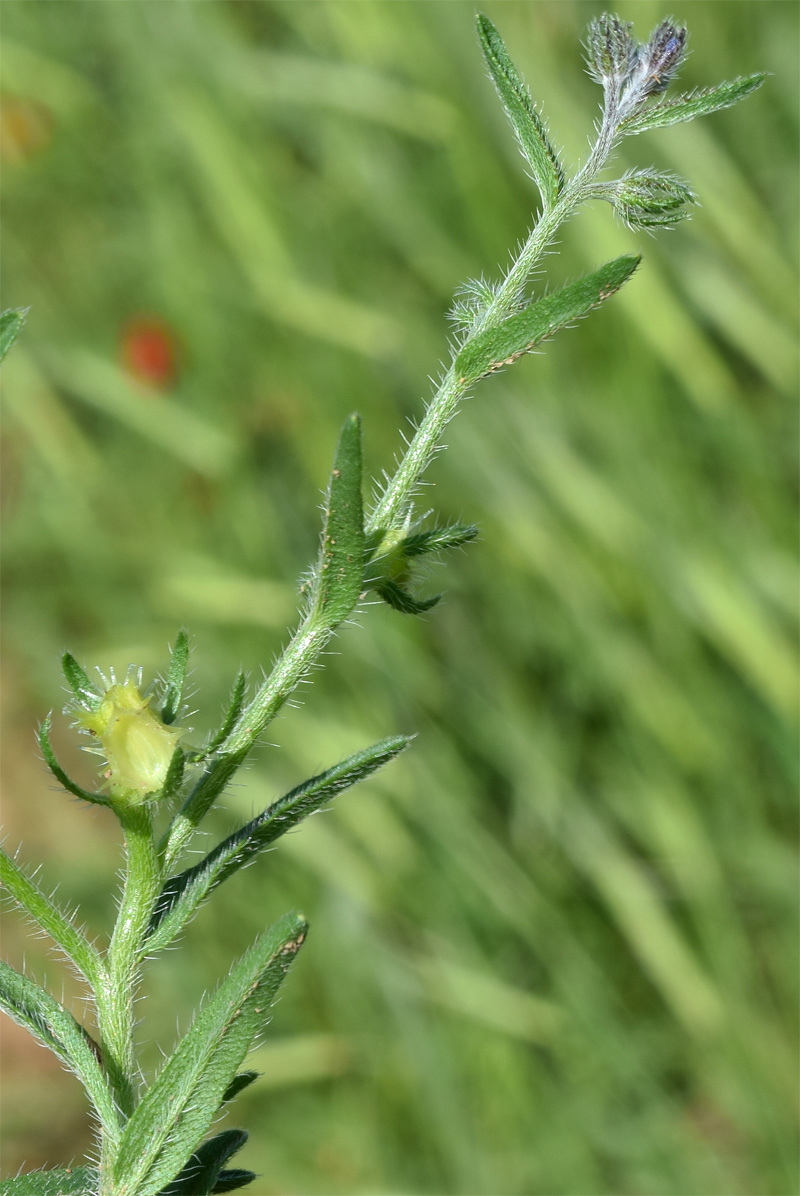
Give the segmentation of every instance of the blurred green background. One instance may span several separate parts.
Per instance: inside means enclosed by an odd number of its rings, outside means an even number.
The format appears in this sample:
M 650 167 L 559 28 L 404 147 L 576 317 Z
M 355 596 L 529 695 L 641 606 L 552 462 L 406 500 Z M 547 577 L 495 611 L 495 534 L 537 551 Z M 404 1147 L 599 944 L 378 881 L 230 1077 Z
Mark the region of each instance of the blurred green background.
M 685 88 L 764 68 L 774 73 L 760 92 L 732 111 L 623 144 L 619 167 L 656 164 L 689 177 L 702 201 L 691 222 L 655 238 L 628 232 L 599 204 L 571 221 L 547 267 L 554 283 L 636 248 L 646 255 L 640 274 L 613 302 L 537 356 L 482 384 L 455 423 L 424 498 L 442 518 L 478 521 L 482 539 L 423 577 L 421 591 L 447 590 L 441 607 L 418 621 L 377 605 L 341 634 L 301 705 L 280 719 L 213 826 L 220 835 L 311 773 L 387 733 L 419 732 L 411 752 L 222 889 L 171 954 L 152 965 L 140 1011 L 149 1067 L 172 1042 L 200 995 L 268 920 L 302 907 L 313 930 L 253 1063 L 264 1073 L 228 1118 L 252 1132 L 240 1163 L 261 1173 L 253 1193 L 782 1194 L 796 1191 L 795 467 L 798 6 L 694 0 L 674 12 L 691 26 Z M 67 646 L 88 666 L 160 670 L 178 625 L 192 631 L 195 736 L 214 723 L 237 667 L 267 668 L 295 615 L 297 578 L 317 548 L 320 494 L 343 416 L 361 411 L 370 471 L 387 469 L 444 356 L 452 292 L 470 275 L 496 276 L 529 226 L 535 197 L 479 56 L 471 2 L 360 0 L 65 3 L 3 0 L 3 306 L 31 306 L 28 327 L 5 367 L 3 443 L 3 724 L 6 835 L 104 938 L 121 858 L 115 823 L 58 795 L 35 752 L 33 728 L 63 698 L 57 658 Z M 584 155 L 600 92 L 582 72 L 579 37 L 600 3 L 486 3 L 571 164 Z M 79 1158 L 91 1137 L 78 1082 L 5 1023 L 3 1172 Z M 14 915 L 6 917 L 6 953 L 74 1001 L 74 982 Z M 85 784 L 92 765 L 59 715 L 53 740 Z M 618 5 L 642 38 L 668 11 L 647 0 Z

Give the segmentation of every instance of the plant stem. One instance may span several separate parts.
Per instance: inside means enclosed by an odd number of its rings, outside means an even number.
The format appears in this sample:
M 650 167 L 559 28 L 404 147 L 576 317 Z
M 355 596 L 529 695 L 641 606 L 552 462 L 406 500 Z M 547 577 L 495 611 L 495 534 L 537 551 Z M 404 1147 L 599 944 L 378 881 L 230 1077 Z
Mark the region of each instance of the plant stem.
M 141 947 L 153 907 L 163 880 L 155 846 L 151 811 L 147 805 L 123 807 L 120 802 L 116 810 L 126 837 L 126 872 L 117 920 L 107 955 L 105 974 L 97 992 L 98 1020 L 106 1072 L 123 1119 L 130 1117 L 137 1102 L 137 1071 L 135 1059 L 133 1010 Z M 109 1160 L 103 1157 L 102 1173 L 107 1174 Z

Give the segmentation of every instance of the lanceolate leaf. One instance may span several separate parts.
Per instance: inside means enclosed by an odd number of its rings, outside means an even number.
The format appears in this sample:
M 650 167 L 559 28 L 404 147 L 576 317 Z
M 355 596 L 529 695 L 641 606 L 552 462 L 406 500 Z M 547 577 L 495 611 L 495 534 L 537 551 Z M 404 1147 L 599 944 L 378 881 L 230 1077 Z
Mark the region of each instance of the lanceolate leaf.
M 544 125 L 533 103 L 528 90 L 512 63 L 500 34 L 490 20 L 484 14 L 478 14 L 476 20 L 478 32 L 485 57 L 496 88 L 517 136 L 521 149 L 531 168 L 534 178 L 546 205 L 552 206 L 564 184 L 563 170 L 551 145 Z
M 272 1001 L 308 930 L 305 921 L 296 915 L 287 915 L 256 941 L 209 1000 L 127 1122 L 114 1164 L 115 1196 L 156 1196 L 179 1172 L 205 1135 L 229 1086 L 253 1040 L 267 1022 Z
M 217 1181 L 224 1165 L 247 1141 L 248 1135 L 246 1131 L 236 1129 L 224 1130 L 205 1142 L 196 1150 L 178 1176 L 158 1196 L 209 1196 L 217 1190 Z M 240 1172 L 239 1174 L 255 1177 L 252 1172 Z
M 258 1177 L 255 1173 L 247 1170 L 239 1169 L 227 1169 L 221 1171 L 212 1191 L 214 1195 L 232 1191 L 246 1186 Z
M 391 606 L 402 613 L 415 614 L 421 614 L 433 608 L 441 600 L 441 595 L 435 595 L 426 599 L 417 599 L 403 586 L 388 578 L 381 578 L 374 585 L 375 591 Z
M 363 586 L 364 554 L 365 543 L 362 504 L 362 458 L 360 417 L 355 413 L 345 421 L 337 447 L 326 499 L 323 535 L 312 601 L 312 609 L 321 616 L 326 626 L 335 627 L 353 611 Z
M 0 961 L 0 1008 L 47 1046 L 76 1074 L 84 1085 L 107 1135 L 114 1142 L 119 1132 L 119 1124 L 114 1102 L 98 1060 L 100 1048 L 69 1012 L 51 996 L 31 980 L 17 972 L 3 961 Z
M 279 799 L 261 814 L 223 841 L 198 864 L 169 879 L 158 898 L 151 923 L 151 933 L 144 946 L 148 954 L 172 941 L 210 892 L 267 846 L 346 789 L 373 773 L 392 759 L 408 745 L 410 737 L 396 736 L 382 741 L 349 757 L 343 762 L 307 781 Z
M 699 90 L 661 101 L 634 113 L 620 124 L 620 130 L 627 134 L 633 134 L 690 120 L 698 116 L 706 115 L 731 106 L 762 85 L 767 73 L 757 73 L 752 75 L 723 83 L 711 88 Z
M 405 557 L 410 557 L 462 546 L 472 540 L 478 535 L 479 529 L 474 525 L 452 525 L 444 527 L 434 528 L 409 535 L 401 544 L 402 552 Z
M 177 718 L 181 703 L 186 677 L 189 650 L 188 637 L 185 631 L 181 630 L 178 634 L 172 653 L 167 678 L 161 713 L 161 719 L 166 725 L 171 725 Z
M 98 1173 L 94 1168 L 86 1167 L 44 1170 L 26 1173 L 0 1182 L 0 1196 L 89 1196 L 98 1190 Z
M 28 309 L 9 309 L 0 314 L 0 362 L 2 362 L 21 332 L 24 325 Z
M 454 366 L 460 384 L 469 385 L 491 372 L 510 363 L 561 328 L 570 324 L 612 295 L 630 278 L 640 261 L 640 256 L 626 255 L 608 263 L 593 273 L 539 300 L 495 327 L 488 329 L 471 340 L 457 356 Z
M 221 727 L 204 749 L 191 759 L 202 759 L 213 752 L 224 743 L 243 709 L 247 680 L 244 672 L 240 672 L 237 676 L 231 694 L 228 705 Z
M 56 758 L 49 740 L 49 733 L 51 725 L 51 718 L 49 714 L 39 729 L 38 740 L 45 761 L 52 774 L 56 778 L 66 791 L 83 800 L 96 804 L 108 806 L 112 804 L 106 796 L 85 790 L 74 782 L 61 767 Z
M 85 937 L 81 930 L 45 895 L 10 855 L 0 848 L 0 880 L 13 898 L 38 924 L 65 953 L 94 988 L 100 981 L 102 964 L 97 951 Z

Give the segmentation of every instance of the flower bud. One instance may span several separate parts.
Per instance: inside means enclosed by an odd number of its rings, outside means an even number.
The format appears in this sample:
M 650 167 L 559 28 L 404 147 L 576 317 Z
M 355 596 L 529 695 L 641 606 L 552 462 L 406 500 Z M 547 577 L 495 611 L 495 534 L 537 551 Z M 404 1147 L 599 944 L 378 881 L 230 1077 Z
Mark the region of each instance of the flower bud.
M 606 13 L 590 23 L 587 40 L 588 62 L 590 72 L 596 80 L 606 86 L 615 81 L 620 84 L 626 81 L 636 60 L 636 43 L 631 33 L 632 23 L 621 21 L 617 16 Z
M 132 680 L 128 679 L 122 684 L 114 683 L 107 688 L 95 710 L 78 714 L 78 724 L 98 739 L 97 753 L 103 755 L 107 763 L 105 778 L 112 796 L 121 798 L 138 805 L 152 798 L 163 786 L 173 754 L 183 730 L 165 725 L 149 707 L 149 698 L 143 697 Z
M 636 172 L 622 177 L 615 185 L 609 197 L 618 215 L 631 227 L 646 228 L 656 226 L 670 225 L 688 216 L 683 206 L 694 201 L 694 196 L 690 189 L 680 180 L 664 174 L 645 172 Z

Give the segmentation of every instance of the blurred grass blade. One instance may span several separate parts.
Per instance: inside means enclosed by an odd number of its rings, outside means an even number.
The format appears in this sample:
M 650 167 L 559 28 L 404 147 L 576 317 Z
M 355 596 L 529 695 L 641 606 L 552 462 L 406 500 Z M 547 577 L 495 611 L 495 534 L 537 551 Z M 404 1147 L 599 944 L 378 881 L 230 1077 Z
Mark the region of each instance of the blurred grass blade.
M 98 1172 L 92 1167 L 78 1167 L 77 1168 L 44 1170 L 29 1172 L 0 1182 L 0 1196 L 87 1196 L 97 1190 Z
M 209 1196 L 218 1190 L 217 1182 L 224 1164 L 247 1142 L 248 1134 L 245 1130 L 231 1129 L 223 1131 L 205 1142 L 196 1150 L 177 1177 L 158 1196 Z M 243 1175 L 248 1174 L 255 1178 L 252 1173 L 239 1172 Z
M 469 385 L 502 366 L 510 364 L 550 335 L 585 315 L 613 294 L 631 277 L 641 259 L 639 255 L 626 255 L 613 260 L 596 271 L 533 303 L 522 311 L 510 317 L 501 324 L 474 337 L 456 357 L 454 368 L 461 384 Z
M 331 801 L 339 794 L 377 771 L 407 747 L 411 740 L 406 735 L 386 739 L 350 756 L 341 763 L 310 779 L 276 801 L 261 814 L 222 842 L 199 863 L 167 881 L 158 899 L 151 922 L 151 933 L 145 944 L 148 955 L 172 941 L 210 892 L 267 846 L 275 841 L 309 815 Z
M 477 29 L 485 58 L 497 90 L 518 139 L 522 152 L 529 164 L 545 205 L 549 207 L 554 204 L 564 184 L 564 174 L 556 154 L 550 143 L 544 124 L 534 105 L 529 92 L 513 65 L 499 32 L 486 16 L 480 13 L 476 17 Z
M 87 1032 L 64 1007 L 42 988 L 0 960 L 0 1007 L 15 1021 L 26 1028 L 32 1035 L 56 1054 L 80 1079 L 90 1098 L 105 1132 L 113 1143 L 119 1135 L 119 1123 L 115 1104 L 99 1062 L 100 1048 Z
M 2 362 L 21 332 L 29 309 L 8 309 L 0 314 L 0 363 Z
M 0 881 L 12 897 L 65 953 L 86 979 L 94 986 L 99 982 L 102 967 L 99 955 L 80 929 L 48 898 L 10 855 L 0 846 Z
M 365 541 L 362 502 L 362 458 L 360 417 L 353 413 L 345 422 L 340 435 L 326 497 L 323 535 L 313 592 L 312 609 L 327 627 L 335 627 L 351 614 L 356 605 L 363 586 Z
M 287 915 L 261 936 L 235 966 L 199 1014 L 135 1110 L 125 1128 L 114 1163 L 114 1180 L 139 1196 L 156 1196 L 174 1177 L 203 1138 L 217 1112 L 225 1094 L 253 1040 L 267 1022 L 274 997 L 307 933 L 306 921 L 296 915 Z
M 185 630 L 181 630 L 178 634 L 172 652 L 166 683 L 161 712 L 161 719 L 166 725 L 171 725 L 177 718 L 182 700 L 186 677 L 189 651 L 188 637 Z
M 659 102 L 634 114 L 620 125 L 621 130 L 627 134 L 634 134 L 691 120 L 698 116 L 707 115 L 733 105 L 761 86 L 767 76 L 764 71 L 723 83 L 710 88 L 698 90 Z

